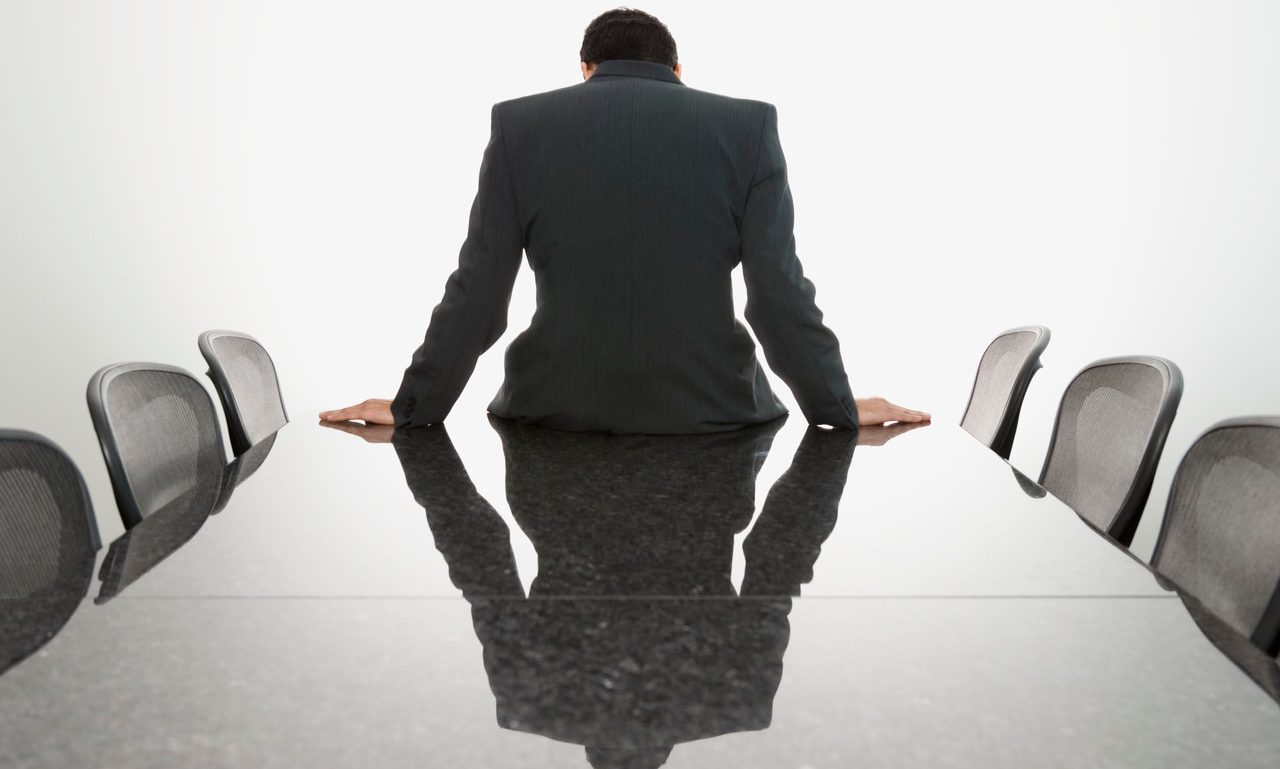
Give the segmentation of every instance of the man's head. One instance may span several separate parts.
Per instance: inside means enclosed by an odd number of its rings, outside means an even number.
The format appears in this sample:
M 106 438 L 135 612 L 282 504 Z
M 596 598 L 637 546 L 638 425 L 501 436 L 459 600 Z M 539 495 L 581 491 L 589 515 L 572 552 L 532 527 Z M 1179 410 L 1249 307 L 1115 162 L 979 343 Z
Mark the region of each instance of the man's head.
M 676 44 L 667 27 L 655 17 L 642 11 L 628 8 L 618 8 L 606 12 L 595 18 L 586 28 L 580 53 L 582 71 L 584 79 L 589 78 L 594 71 L 595 66 L 602 61 L 614 59 L 628 59 L 658 63 L 672 68 L 679 78 L 681 71 L 677 58 Z

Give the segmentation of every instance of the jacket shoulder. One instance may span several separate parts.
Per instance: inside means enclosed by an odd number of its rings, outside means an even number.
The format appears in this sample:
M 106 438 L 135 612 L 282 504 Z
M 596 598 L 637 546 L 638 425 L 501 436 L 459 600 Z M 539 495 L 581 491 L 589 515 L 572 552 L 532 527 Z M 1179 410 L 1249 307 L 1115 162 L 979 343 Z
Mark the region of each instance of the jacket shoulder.
M 557 102 L 564 99 L 572 97 L 582 83 L 536 93 L 510 98 L 496 102 L 494 106 L 504 113 L 517 113 L 523 110 Z
M 686 91 L 694 98 L 698 99 L 727 111 L 735 112 L 744 115 L 759 118 L 769 111 L 775 109 L 773 105 L 761 100 L 730 96 L 702 90 L 686 86 Z
M 556 108 L 565 104 L 578 101 L 590 95 L 590 85 L 586 81 L 557 89 L 506 99 L 495 103 L 494 109 L 504 115 L 517 116 Z M 771 103 L 754 99 L 735 97 L 685 86 L 676 90 L 686 101 L 714 112 L 746 119 L 762 120 L 769 111 L 775 109 Z

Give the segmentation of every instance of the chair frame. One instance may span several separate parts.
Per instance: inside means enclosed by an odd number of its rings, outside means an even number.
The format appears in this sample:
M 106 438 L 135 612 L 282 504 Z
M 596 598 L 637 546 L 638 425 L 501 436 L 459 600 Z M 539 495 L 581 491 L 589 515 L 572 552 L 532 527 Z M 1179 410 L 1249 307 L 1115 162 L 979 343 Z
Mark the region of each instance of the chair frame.
M 77 465 L 63 449 L 51 440 L 35 432 L 19 429 L 0 428 L 0 443 L 15 442 L 25 442 L 37 444 L 50 449 L 64 461 L 74 476 L 83 505 L 92 551 L 96 552 L 101 546 L 101 540 L 91 499 L 84 478 Z
M 1256 427 L 1280 429 L 1280 416 L 1246 416 L 1227 419 L 1217 422 L 1200 434 L 1187 450 L 1179 464 L 1171 485 L 1164 516 L 1151 558 L 1151 568 L 1159 574 L 1159 561 L 1168 538 L 1170 529 L 1168 512 L 1177 498 L 1180 484 L 1183 480 L 1184 463 L 1187 455 L 1204 439 L 1216 432 L 1226 429 Z M 1280 655 L 1280 583 L 1275 588 L 1250 639 L 1252 643 L 1265 651 L 1273 658 Z
M 1161 374 L 1164 387 L 1161 402 L 1153 423 L 1151 434 L 1154 439 L 1149 441 L 1134 475 L 1135 483 L 1131 485 L 1117 513 L 1105 533 L 1126 547 L 1131 544 L 1139 524 L 1153 485 L 1155 473 L 1182 396 L 1184 384 L 1180 369 L 1170 360 L 1155 356 L 1138 355 L 1110 357 L 1094 361 L 1080 370 L 1065 389 L 1061 398 L 1044 463 L 1037 482 L 1043 486 L 1052 461 L 1062 419 L 1062 410 L 1072 386 L 1082 375 L 1094 369 L 1113 365 L 1132 364 L 1145 365 L 1155 369 Z M 1137 481 L 1145 476 L 1146 482 Z
M 1000 426 L 989 447 L 1003 459 L 1008 460 L 1011 454 L 1024 399 L 1035 373 L 1044 367 L 1040 359 L 1051 339 L 1051 333 L 1049 327 L 1038 325 L 1030 325 L 1008 329 L 995 336 L 985 349 L 974 376 L 968 403 L 960 421 L 962 426 L 972 406 L 979 375 L 982 369 L 982 360 L 990 348 L 1000 339 L 1013 334 L 1030 332 L 1038 334 L 1037 340 L 1017 374 L 1013 388 L 1001 414 Z M 1012 410 L 1012 418 L 1007 417 Z
M 145 518 L 129 481 L 126 468 L 110 425 L 105 398 L 106 390 L 112 381 L 123 374 L 139 371 L 157 371 L 183 376 L 195 383 L 208 399 L 211 412 L 213 408 L 212 400 L 200 380 L 185 369 L 165 364 L 146 362 L 129 362 L 109 365 L 96 372 L 90 380 L 87 390 L 88 407 L 112 484 L 117 505 L 126 528 L 133 528 Z M 212 422 L 219 454 L 223 454 L 222 434 L 215 411 Z M 226 456 L 220 456 L 220 463 L 226 465 Z
M 212 381 L 223 408 L 229 436 L 234 454 L 239 456 L 252 447 L 252 443 L 244 429 L 241 413 L 226 372 L 213 346 L 213 341 L 222 337 L 234 337 L 244 339 L 252 342 L 261 348 L 271 364 L 282 414 L 287 424 L 289 419 L 275 366 L 274 360 L 259 340 L 245 333 L 229 330 L 215 329 L 201 333 L 198 339 L 198 345 L 201 353 L 209 367 L 206 374 Z

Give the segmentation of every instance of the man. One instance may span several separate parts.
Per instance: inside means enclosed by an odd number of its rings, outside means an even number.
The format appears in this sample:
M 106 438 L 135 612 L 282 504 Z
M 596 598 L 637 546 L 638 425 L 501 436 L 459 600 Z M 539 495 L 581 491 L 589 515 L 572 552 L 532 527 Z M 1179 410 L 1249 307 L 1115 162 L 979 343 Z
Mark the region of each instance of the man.
M 393 401 L 375 400 L 319 415 L 329 421 L 356 419 L 401 427 L 440 423 L 448 414 L 482 355 L 506 330 L 508 303 L 523 251 L 536 277 L 538 304 L 531 323 L 506 349 L 504 382 L 487 409 L 496 416 L 560 429 L 620 433 L 694 433 L 730 430 L 775 419 L 788 411 L 772 392 L 746 329 L 734 316 L 730 273 L 741 262 L 747 293 L 745 316 L 762 345 L 768 363 L 789 386 L 809 422 L 849 430 L 863 424 L 928 421 L 929 415 L 874 398 L 854 402 L 835 336 L 825 325 L 795 251 L 792 202 L 773 104 L 698 91 L 683 85 L 674 39 L 659 20 L 641 11 L 617 8 L 590 22 L 580 50 L 584 83 L 493 105 L 489 140 L 460 258 Z

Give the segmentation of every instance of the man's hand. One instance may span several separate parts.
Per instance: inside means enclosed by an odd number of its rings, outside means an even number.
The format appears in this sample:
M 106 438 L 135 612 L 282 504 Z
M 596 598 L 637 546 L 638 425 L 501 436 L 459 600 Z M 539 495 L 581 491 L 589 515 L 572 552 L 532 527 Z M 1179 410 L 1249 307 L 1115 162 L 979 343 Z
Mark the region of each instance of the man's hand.
M 318 415 L 322 421 L 337 422 L 352 420 L 363 420 L 366 424 L 395 425 L 395 420 L 391 410 L 391 401 L 382 399 L 369 399 L 359 404 L 341 409 L 322 412 Z
M 880 397 L 874 397 L 855 400 L 860 426 L 880 425 L 891 422 L 917 423 L 931 421 L 931 415 L 924 412 L 908 409 L 898 406 Z

